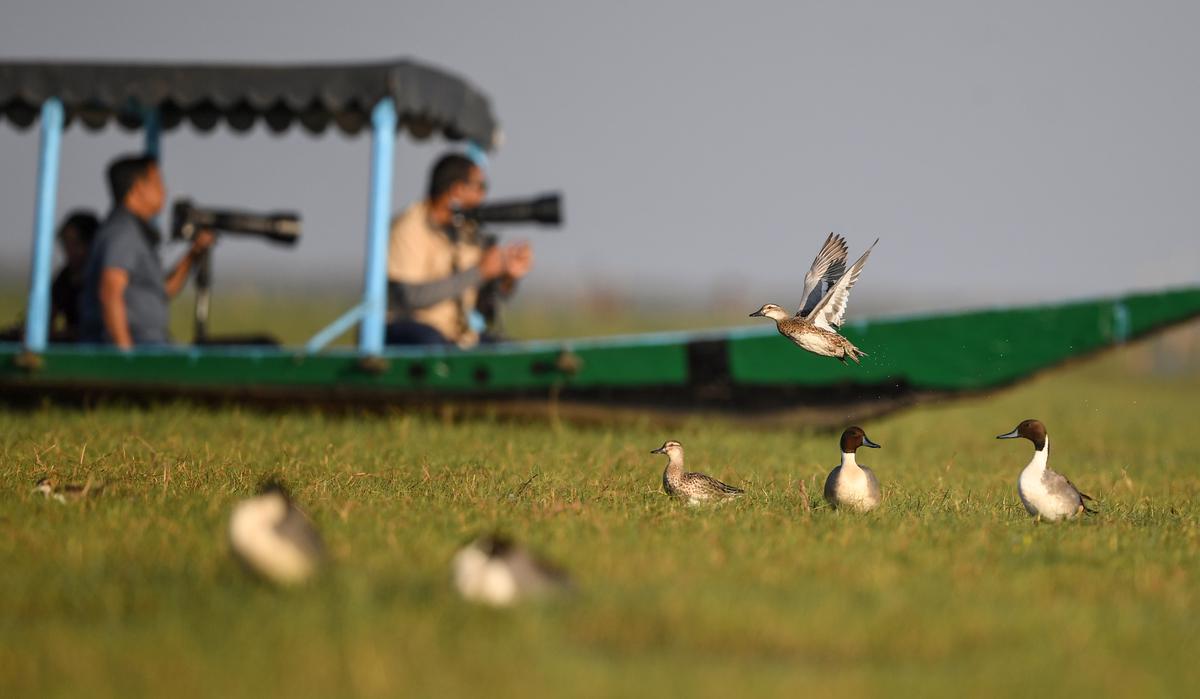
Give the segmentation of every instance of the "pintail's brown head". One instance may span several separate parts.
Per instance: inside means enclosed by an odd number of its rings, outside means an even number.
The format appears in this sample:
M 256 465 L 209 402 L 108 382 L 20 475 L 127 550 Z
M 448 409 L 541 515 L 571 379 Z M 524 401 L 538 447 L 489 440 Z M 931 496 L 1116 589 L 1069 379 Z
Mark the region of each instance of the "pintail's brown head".
M 841 436 L 840 444 L 842 453 L 855 453 L 857 449 L 863 446 L 871 448 L 880 448 L 881 445 L 875 443 L 869 439 L 861 428 L 857 426 L 853 426 L 846 429 Z
M 1040 451 L 1045 448 L 1047 436 L 1047 432 L 1043 423 L 1035 419 L 1025 419 L 1014 429 L 1008 433 L 996 436 L 1000 439 L 1023 438 L 1030 440 L 1035 445 L 1035 450 Z

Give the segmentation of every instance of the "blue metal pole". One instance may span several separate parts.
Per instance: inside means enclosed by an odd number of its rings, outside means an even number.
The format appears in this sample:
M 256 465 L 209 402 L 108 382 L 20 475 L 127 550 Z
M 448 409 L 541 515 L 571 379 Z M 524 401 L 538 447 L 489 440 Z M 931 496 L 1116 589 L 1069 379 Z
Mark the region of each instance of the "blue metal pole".
M 50 98 L 41 107 L 41 130 L 34 224 L 34 241 L 30 288 L 25 324 L 25 349 L 38 354 L 46 349 L 49 334 L 51 270 L 54 236 L 54 219 L 62 134 L 64 123 L 64 106 L 58 98 Z
M 152 108 L 144 108 L 143 113 L 144 147 L 144 153 L 158 159 L 160 173 L 162 172 L 161 135 L 161 119 L 159 110 Z M 154 217 L 152 223 L 157 227 L 161 225 L 161 214 Z
M 364 355 L 380 355 L 383 349 L 386 318 L 386 261 L 393 175 L 395 135 L 397 120 L 395 105 L 391 97 L 385 97 L 374 107 L 372 114 L 373 133 L 366 255 L 364 272 L 363 315 L 359 338 L 359 352 Z
M 359 305 L 349 310 L 332 323 L 324 328 L 312 337 L 305 346 L 305 352 L 311 354 L 318 352 L 354 325 L 362 320 L 364 310 L 363 306 Z
M 144 142 L 144 152 L 148 155 L 161 159 L 161 119 L 158 109 L 146 109 L 143 114 Z

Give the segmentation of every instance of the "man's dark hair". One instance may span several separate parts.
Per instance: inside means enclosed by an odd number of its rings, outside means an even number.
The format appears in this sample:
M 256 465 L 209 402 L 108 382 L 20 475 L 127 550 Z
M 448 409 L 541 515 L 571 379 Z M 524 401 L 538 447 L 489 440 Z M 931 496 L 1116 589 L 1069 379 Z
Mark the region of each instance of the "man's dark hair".
M 78 234 L 83 242 L 90 244 L 93 240 L 100 224 L 96 215 L 90 211 L 84 210 L 75 210 L 70 213 L 60 226 L 57 236 L 61 238 L 67 229 L 74 229 Z
M 436 162 L 431 171 L 429 183 L 428 197 L 430 201 L 435 200 L 450 189 L 454 184 L 468 182 L 470 178 L 470 172 L 477 164 L 462 154 L 452 153 L 443 156 Z
M 138 156 L 123 156 L 110 163 L 107 173 L 108 181 L 114 204 L 121 204 L 130 190 L 137 181 L 148 173 L 151 168 L 158 165 L 157 157 L 149 155 L 142 155 Z

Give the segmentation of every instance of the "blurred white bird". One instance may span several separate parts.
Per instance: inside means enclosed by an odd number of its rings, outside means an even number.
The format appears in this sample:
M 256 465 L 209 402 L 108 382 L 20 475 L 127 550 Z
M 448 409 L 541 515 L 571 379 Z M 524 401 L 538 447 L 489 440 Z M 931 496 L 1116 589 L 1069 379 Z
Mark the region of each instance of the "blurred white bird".
M 526 600 L 546 597 L 570 590 L 572 586 L 569 576 L 559 567 L 538 558 L 525 548 L 508 538 L 498 535 L 485 535 L 476 539 L 456 552 L 452 561 L 452 575 L 455 588 L 468 601 L 499 607 L 507 607 Z
M 262 486 L 256 496 L 237 503 L 232 512 L 229 524 L 229 539 L 232 552 L 247 568 L 264 578 L 279 585 L 294 585 L 308 580 L 319 568 L 325 557 L 325 548 L 319 533 L 306 515 L 296 506 L 283 486 L 277 482 L 271 481 Z

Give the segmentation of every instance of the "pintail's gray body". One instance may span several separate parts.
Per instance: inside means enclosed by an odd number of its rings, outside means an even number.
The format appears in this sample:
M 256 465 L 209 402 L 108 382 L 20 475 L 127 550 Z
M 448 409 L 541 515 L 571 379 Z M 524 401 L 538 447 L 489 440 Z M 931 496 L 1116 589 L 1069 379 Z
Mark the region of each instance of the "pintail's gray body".
M 873 509 L 880 504 L 882 497 L 878 479 L 869 467 L 858 465 L 854 454 L 843 454 L 843 462 L 828 475 L 824 488 L 824 498 L 835 508 L 844 507 L 863 512 Z
M 1048 467 L 1048 436 L 1043 449 L 1035 451 L 1032 459 L 1022 471 L 1018 480 L 1018 493 L 1024 507 L 1032 515 L 1050 521 L 1078 516 L 1086 511 L 1085 497 L 1068 478 Z

